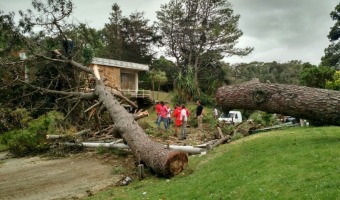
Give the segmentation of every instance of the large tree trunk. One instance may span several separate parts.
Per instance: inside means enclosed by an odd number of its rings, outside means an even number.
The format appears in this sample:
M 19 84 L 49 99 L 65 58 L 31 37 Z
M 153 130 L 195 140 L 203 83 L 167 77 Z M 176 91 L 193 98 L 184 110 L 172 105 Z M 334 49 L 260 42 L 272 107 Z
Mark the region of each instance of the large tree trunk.
M 99 98 L 103 103 L 107 109 L 114 124 L 114 128 L 119 132 L 122 137 L 127 143 L 131 149 L 137 161 L 137 162 L 145 164 L 156 172 L 167 177 L 170 177 L 180 173 L 187 164 L 188 160 L 187 156 L 185 153 L 168 149 L 162 144 L 151 141 L 142 128 L 138 124 L 134 118 L 134 116 L 126 111 L 114 97 L 111 92 L 107 90 L 104 84 L 101 80 L 96 80 L 96 86 L 95 91 Z
M 240 84 L 229 86 L 225 86 L 218 89 L 216 95 L 216 99 L 219 105 L 226 111 L 233 109 L 237 109 L 259 110 L 271 113 L 277 113 L 311 120 L 319 124 L 332 125 L 340 125 L 340 92 L 332 90 L 320 89 L 301 86 L 278 84 L 266 84 L 252 81 Z

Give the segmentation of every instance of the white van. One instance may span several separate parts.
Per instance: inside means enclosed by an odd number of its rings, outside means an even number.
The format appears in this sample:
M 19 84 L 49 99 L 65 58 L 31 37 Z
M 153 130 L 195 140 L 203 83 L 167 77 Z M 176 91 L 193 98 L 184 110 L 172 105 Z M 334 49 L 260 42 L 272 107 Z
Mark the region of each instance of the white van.
M 227 115 L 223 113 L 221 115 L 218 119 L 219 122 L 230 123 L 241 123 L 242 121 L 242 116 L 240 111 L 230 111 Z

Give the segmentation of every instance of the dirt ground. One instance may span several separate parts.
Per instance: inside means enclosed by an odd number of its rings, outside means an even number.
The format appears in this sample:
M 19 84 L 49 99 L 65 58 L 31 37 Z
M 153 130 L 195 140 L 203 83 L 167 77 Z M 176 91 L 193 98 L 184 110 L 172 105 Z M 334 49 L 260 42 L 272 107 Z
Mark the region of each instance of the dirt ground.
M 122 178 L 122 175 L 115 175 L 114 170 L 116 166 L 114 160 L 108 157 L 100 157 L 92 152 L 76 154 L 63 158 L 53 159 L 41 157 L 10 158 L 6 158 L 6 151 L 0 154 L 0 200 L 20 199 L 31 200 L 42 199 L 46 200 L 53 199 L 77 199 L 87 196 L 114 185 Z
M 20 199 L 31 200 L 42 199 L 46 200 L 57 199 L 79 199 L 90 195 L 114 185 L 127 176 L 137 179 L 137 176 L 132 154 L 128 154 L 127 156 L 115 155 L 111 153 L 100 155 L 93 151 L 85 151 L 81 153 L 71 154 L 68 157 L 52 159 L 48 157 L 7 158 L 5 152 L 0 152 L 0 200 L 5 200 Z M 172 133 L 168 136 L 164 138 L 164 130 L 160 132 L 160 137 L 150 137 L 155 141 L 166 144 L 189 145 L 193 145 L 203 143 L 202 134 L 199 134 L 195 128 L 187 128 L 188 135 L 186 140 L 178 140 L 179 136 L 174 138 Z M 206 133 L 210 137 L 203 139 L 208 141 L 213 137 L 213 133 Z

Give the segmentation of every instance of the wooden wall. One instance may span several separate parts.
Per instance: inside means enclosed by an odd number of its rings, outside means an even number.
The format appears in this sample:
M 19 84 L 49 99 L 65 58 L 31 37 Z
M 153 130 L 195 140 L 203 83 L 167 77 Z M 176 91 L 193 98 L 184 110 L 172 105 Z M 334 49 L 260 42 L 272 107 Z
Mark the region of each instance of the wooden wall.
M 120 68 L 108 67 L 110 66 L 97 65 L 99 69 L 100 74 L 101 76 L 106 78 L 105 84 L 109 87 L 115 88 L 119 88 L 120 90 Z
M 138 72 L 134 70 L 124 69 L 116 68 L 111 66 L 97 65 L 101 76 L 107 78 L 105 84 L 109 87 L 121 89 L 121 73 L 129 73 L 138 75 Z M 134 86 L 133 89 L 136 89 Z M 92 64 L 91 67 L 93 66 Z M 136 82 L 135 80 L 134 82 Z

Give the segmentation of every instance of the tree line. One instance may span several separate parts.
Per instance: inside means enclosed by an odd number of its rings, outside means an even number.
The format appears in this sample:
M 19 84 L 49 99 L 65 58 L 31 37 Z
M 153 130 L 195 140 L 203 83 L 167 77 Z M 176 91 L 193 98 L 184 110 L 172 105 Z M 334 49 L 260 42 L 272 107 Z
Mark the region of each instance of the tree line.
M 5 13 L 0 10 L 0 58 L 1 92 L 2 96 L 0 104 L 4 107 L 20 107 L 29 108 L 37 117 L 48 110 L 59 109 L 66 113 L 73 109 L 82 109 L 78 100 L 64 101 L 64 97 L 57 94 L 46 94 L 29 85 L 56 90 L 73 91 L 85 87 L 87 75 L 74 68 L 69 67 L 69 63 L 54 61 L 56 49 L 63 53 L 63 40 L 72 39 L 74 46 L 71 57 L 87 66 L 95 56 L 150 65 L 150 72 L 141 73 L 140 88 L 147 89 L 169 91 L 175 91 L 177 101 L 186 101 L 205 96 L 213 100 L 217 87 L 250 80 L 254 78 L 259 78 L 261 82 L 265 82 L 300 85 L 321 88 L 326 88 L 339 90 L 339 72 L 335 72 L 339 67 L 339 58 L 338 54 L 340 31 L 339 33 L 340 3 L 330 15 L 335 22 L 328 36 L 331 43 L 326 49 L 319 66 L 299 61 L 290 61 L 285 63 L 271 62 L 257 62 L 232 64 L 223 62 L 223 58 L 227 56 L 246 56 L 254 50 L 251 46 L 241 49 L 235 46 L 242 33 L 238 26 L 240 15 L 235 14 L 231 4 L 225 0 L 188 0 L 180 1 L 172 0 L 162 5 L 157 13 L 157 21 L 152 24 L 144 17 L 144 13 L 139 11 L 134 12 L 129 15 L 124 15 L 119 5 L 115 3 L 108 14 L 108 21 L 102 29 L 98 30 L 82 23 L 78 24 L 61 23 L 62 20 L 66 20 L 72 15 L 74 3 L 65 0 L 44 2 L 37 0 L 33 0 L 32 4 L 36 11 L 18 12 L 21 18 L 18 24 L 14 22 L 15 13 Z M 33 28 L 43 20 L 43 16 L 39 18 L 37 13 L 49 9 L 56 13 L 56 17 L 60 22 L 59 26 L 50 26 L 52 22 L 38 30 Z M 13 55 L 23 49 L 26 53 L 26 58 L 21 60 Z M 165 55 L 157 58 L 156 50 L 159 46 L 165 49 Z M 29 80 L 25 80 L 26 73 L 35 75 Z M 58 29 L 63 29 L 63 35 L 59 34 Z M 86 116 L 77 116 L 76 119 L 82 119 Z M 56 3 L 61 6 L 56 7 Z

